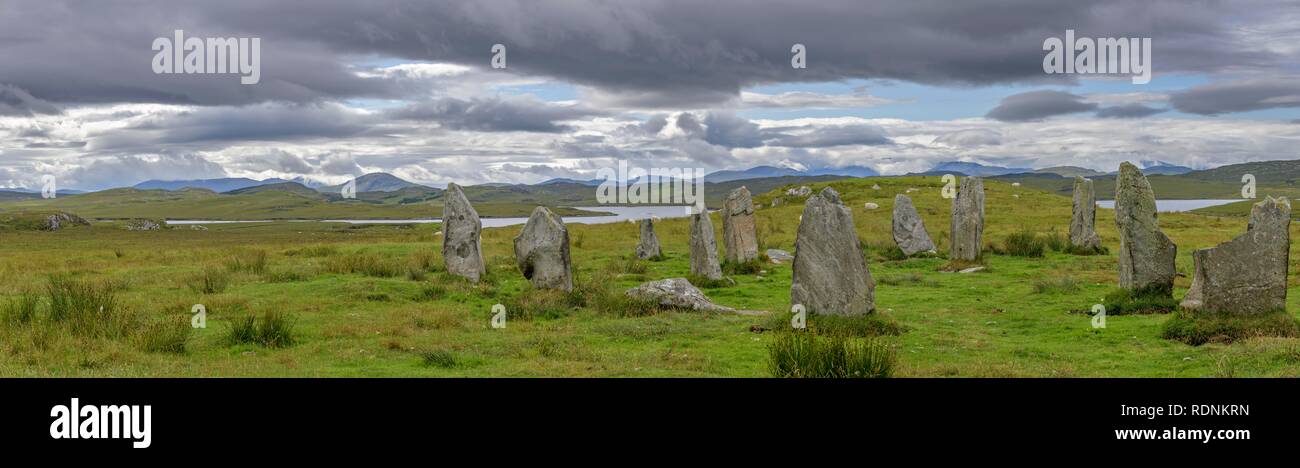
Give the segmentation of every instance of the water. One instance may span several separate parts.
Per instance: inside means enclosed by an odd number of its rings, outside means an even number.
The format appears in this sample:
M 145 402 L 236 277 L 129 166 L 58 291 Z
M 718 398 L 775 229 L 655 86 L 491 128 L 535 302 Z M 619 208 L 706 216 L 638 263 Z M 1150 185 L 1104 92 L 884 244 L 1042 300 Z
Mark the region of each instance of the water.
M 687 216 L 686 207 L 682 206 L 595 206 L 593 207 L 573 207 L 581 210 L 613 213 L 612 215 L 598 216 L 563 216 L 564 223 L 597 224 L 638 220 L 651 217 L 666 218 L 683 217 Z M 344 219 L 310 220 L 296 220 L 288 222 L 330 222 L 356 224 L 415 224 L 439 222 L 438 218 L 393 220 L 389 219 Z M 264 220 L 168 220 L 166 224 L 175 225 L 251 223 L 276 222 Z M 525 224 L 528 217 L 504 217 L 502 218 L 481 218 L 483 227 L 499 227 Z
M 1242 201 L 1241 199 L 1218 200 L 1219 199 L 1204 199 L 1202 200 L 1156 200 L 1156 207 L 1158 212 L 1184 212 L 1206 207 L 1222 205 Z M 1114 209 L 1114 200 L 1097 200 L 1098 207 Z

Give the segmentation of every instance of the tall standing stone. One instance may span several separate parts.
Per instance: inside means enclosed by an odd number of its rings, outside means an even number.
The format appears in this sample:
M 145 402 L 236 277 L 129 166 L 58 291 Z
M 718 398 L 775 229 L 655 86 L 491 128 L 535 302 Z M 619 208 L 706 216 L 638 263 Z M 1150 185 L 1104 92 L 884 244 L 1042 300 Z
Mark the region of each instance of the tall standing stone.
M 1154 193 L 1147 179 L 1138 168 L 1127 162 L 1120 164 L 1119 174 L 1116 181 L 1115 218 L 1120 234 L 1119 273 L 1119 287 L 1124 289 L 1170 295 L 1176 272 L 1175 261 L 1177 246 L 1159 229 Z
M 1099 249 L 1101 245 L 1099 237 L 1095 231 L 1095 216 L 1096 210 L 1095 193 L 1093 181 L 1076 175 L 1073 186 L 1072 215 L 1069 233 L 1069 241 L 1072 246 L 1088 249 Z
M 984 191 L 981 178 L 971 176 L 962 179 L 951 205 L 951 234 L 950 260 L 960 260 L 973 261 L 980 258 L 982 246 L 982 234 L 984 226 Z
M 534 287 L 544 289 L 572 290 L 572 280 L 568 231 L 561 218 L 545 207 L 538 206 L 534 209 L 518 237 L 514 238 L 514 247 L 517 265 L 525 278 L 529 279 Z
M 894 202 L 892 221 L 892 232 L 895 243 L 904 254 L 909 256 L 922 252 L 934 252 L 936 248 L 926 231 L 923 221 L 909 197 L 902 194 L 896 194 Z
M 450 183 L 444 193 L 444 208 L 442 217 L 443 227 L 443 236 L 442 253 L 447 271 L 452 274 L 466 278 L 476 283 L 486 271 L 481 249 L 481 220 L 458 184 Z
M 660 244 L 654 229 L 653 221 L 649 218 L 644 218 L 639 223 L 639 242 L 636 248 L 636 254 L 639 259 L 647 259 L 661 256 L 662 253 Z
M 723 235 L 726 260 L 736 263 L 742 263 L 758 258 L 758 250 L 754 210 L 751 195 L 747 188 L 743 186 L 730 192 L 725 200 L 721 214 L 723 225 Z
M 818 194 L 808 198 L 797 233 L 791 292 L 791 304 L 803 305 L 809 312 L 832 315 L 864 315 L 874 311 L 874 294 L 875 282 L 869 270 L 856 233 L 850 209 L 842 204 L 839 194 L 828 186 Z
M 1290 205 L 1287 199 L 1269 197 L 1253 206 L 1246 234 L 1212 248 L 1199 249 L 1193 252 L 1194 270 L 1191 286 L 1180 305 L 1183 309 L 1238 314 L 1255 314 L 1285 310 L 1286 305 L 1289 250 Z
M 691 216 L 690 235 L 689 242 L 691 262 L 690 274 L 697 275 L 712 280 L 722 279 L 722 274 L 718 259 L 716 241 L 713 227 L 707 209 L 700 209 Z

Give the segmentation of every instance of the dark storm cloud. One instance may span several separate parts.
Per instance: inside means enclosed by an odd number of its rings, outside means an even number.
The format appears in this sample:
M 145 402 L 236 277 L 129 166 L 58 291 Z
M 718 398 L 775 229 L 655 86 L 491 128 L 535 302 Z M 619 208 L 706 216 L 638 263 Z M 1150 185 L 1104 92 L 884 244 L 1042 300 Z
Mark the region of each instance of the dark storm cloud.
M 25 90 L 9 85 L 0 84 L 0 116 L 30 116 L 38 114 L 58 114 L 62 111 L 55 105 L 33 96 Z
M 704 135 L 704 140 L 711 144 L 723 146 L 730 148 L 751 148 L 761 146 L 763 142 L 763 137 L 757 124 L 728 112 L 709 112 L 706 117 L 704 123 L 707 128 Z
M 1150 107 L 1137 103 L 1105 107 L 1097 111 L 1096 116 L 1104 118 L 1139 118 L 1146 117 L 1167 111 L 1167 109 Z
M 458 63 L 484 68 L 489 62 L 492 44 L 508 46 L 506 74 L 551 77 L 596 89 L 600 97 L 629 106 L 696 106 L 735 99 L 741 88 L 764 83 L 833 81 L 856 78 L 899 80 L 930 84 L 976 85 L 1061 79 L 1042 73 L 1042 41 L 1071 29 L 1092 37 L 1154 37 L 1158 73 L 1286 66 L 1290 58 L 1265 49 L 1240 24 L 1266 20 L 1286 4 L 1203 2 L 1191 7 L 1180 1 L 1121 0 L 1097 2 L 1023 0 L 970 1 L 916 0 L 864 4 L 858 0 L 770 3 L 677 0 L 612 2 L 584 1 L 552 2 L 523 1 L 445 2 L 321 0 L 306 7 L 299 3 L 245 0 L 139 3 L 55 1 L 8 4 L 0 13 L 0 80 L 44 100 L 104 102 L 135 101 L 208 104 L 243 104 L 268 100 L 304 101 L 360 97 L 388 97 L 413 91 L 388 79 L 360 77 L 346 66 L 364 56 Z M 168 34 L 182 28 L 191 36 L 262 37 L 262 82 L 243 86 L 234 75 L 153 75 L 151 39 Z M 793 43 L 807 46 L 807 69 L 789 67 Z
M 1285 78 L 1251 79 L 1203 85 L 1170 95 L 1170 102 L 1178 111 L 1204 115 L 1216 115 L 1226 113 L 1241 112 L 1277 108 L 1300 107 L 1300 77 Z
M 100 138 L 94 146 L 98 149 L 153 143 L 174 144 L 205 142 L 262 141 L 290 141 L 308 138 L 344 138 L 361 134 L 369 129 L 374 120 L 335 104 L 263 104 L 243 107 L 211 107 L 147 120 L 130 127 L 126 131 L 113 133 Z
M 391 111 L 387 114 L 394 119 L 434 121 L 449 129 L 477 131 L 517 131 L 550 133 L 567 132 L 573 128 L 558 122 L 583 118 L 602 114 L 591 109 L 577 106 L 552 104 L 529 98 L 512 98 L 508 99 L 492 97 L 471 99 L 445 98 L 417 103 Z
M 1083 102 L 1083 97 L 1074 94 L 1058 91 L 1042 90 L 1028 92 L 1012 95 L 1002 99 L 998 106 L 987 112 L 986 117 L 997 120 L 1009 122 L 1018 121 L 1031 121 L 1059 115 L 1091 111 L 1097 109 L 1098 105 L 1094 103 Z

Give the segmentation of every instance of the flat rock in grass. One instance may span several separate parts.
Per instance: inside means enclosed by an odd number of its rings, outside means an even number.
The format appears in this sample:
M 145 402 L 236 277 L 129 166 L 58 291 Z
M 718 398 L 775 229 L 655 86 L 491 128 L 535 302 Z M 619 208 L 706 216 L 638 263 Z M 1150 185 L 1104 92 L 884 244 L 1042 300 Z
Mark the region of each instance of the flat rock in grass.
M 730 192 L 724 202 L 721 212 L 723 227 L 723 235 L 726 259 L 731 262 L 742 263 L 758 258 L 758 250 L 756 228 L 752 198 L 748 189 L 743 186 Z
M 1147 179 L 1138 168 L 1127 162 L 1120 164 L 1119 174 L 1116 181 L 1115 218 L 1120 232 L 1119 273 L 1119 287 L 1123 289 L 1150 291 L 1171 291 L 1176 274 L 1175 261 L 1177 246 L 1159 229 L 1154 193 Z
M 1095 224 L 1096 202 L 1093 181 L 1076 175 L 1073 186 L 1072 215 L 1069 231 L 1069 240 L 1071 245 L 1083 248 L 1096 249 L 1101 247 L 1101 242 L 1095 231 Z
M 626 296 L 653 301 L 662 306 L 677 309 L 714 312 L 736 312 L 735 309 L 715 304 L 701 291 L 684 278 L 672 278 L 644 283 L 627 291 Z
M 980 257 L 982 246 L 982 234 L 984 227 L 984 189 L 980 178 L 971 176 L 963 178 L 952 202 L 951 215 L 951 242 L 949 258 L 953 260 L 975 261 Z
M 561 218 L 545 207 L 540 206 L 535 208 L 518 236 L 514 240 L 514 247 L 517 265 L 525 278 L 529 279 L 534 288 L 572 291 L 572 279 L 568 231 Z
M 697 275 L 712 280 L 722 279 L 722 274 L 718 258 L 716 240 L 710 217 L 707 210 L 701 209 L 691 215 L 689 245 L 691 266 L 690 271 L 693 275 Z
M 639 242 L 636 248 L 636 256 L 641 259 L 646 259 L 660 256 L 662 253 L 660 243 L 654 230 L 653 219 L 646 218 L 639 221 Z
M 481 222 L 477 213 L 468 200 L 460 186 L 450 182 L 444 193 L 442 256 L 448 273 L 463 277 L 476 283 L 486 271 L 481 248 Z
M 772 263 L 778 263 L 790 261 L 794 259 L 794 256 L 784 250 L 774 249 L 767 249 L 765 253 Z
M 812 188 L 805 186 L 799 186 L 801 187 L 788 189 L 785 194 L 789 196 L 793 196 L 806 197 L 812 194 Z
M 874 311 L 874 292 L 875 282 L 869 270 L 856 233 L 850 209 L 842 204 L 839 194 L 828 186 L 818 194 L 808 198 L 797 233 L 791 292 L 791 304 L 802 304 L 808 311 L 830 315 L 864 315 Z
M 1246 233 L 1236 238 L 1215 247 L 1199 249 L 1193 252 L 1194 272 L 1191 285 L 1180 306 L 1188 310 L 1238 314 L 1258 314 L 1285 310 L 1286 305 L 1289 246 L 1290 205 L 1288 199 L 1268 197 L 1253 206 Z
M 928 235 L 922 220 L 908 195 L 896 194 L 892 219 L 892 232 L 895 243 L 904 254 L 909 256 L 924 252 L 936 252 L 936 247 Z
M 959 274 L 965 274 L 974 273 L 982 271 L 987 268 L 983 266 L 978 266 L 976 267 L 972 267 L 964 269 L 958 271 Z

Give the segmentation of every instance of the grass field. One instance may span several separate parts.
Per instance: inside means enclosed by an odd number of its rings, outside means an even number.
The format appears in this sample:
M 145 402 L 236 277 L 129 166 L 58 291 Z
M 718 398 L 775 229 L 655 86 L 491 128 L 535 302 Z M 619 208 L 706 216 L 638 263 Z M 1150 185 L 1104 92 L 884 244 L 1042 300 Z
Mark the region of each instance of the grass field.
M 782 334 L 772 331 L 789 307 L 790 265 L 770 265 L 759 274 L 733 275 L 737 285 L 704 290 L 716 303 L 737 308 L 772 311 L 775 317 L 676 312 L 631 316 L 593 305 L 555 310 L 546 316 L 509 318 L 505 330 L 489 327 L 493 304 L 522 304 L 535 297 L 515 268 L 511 242 L 519 226 L 483 230 L 489 281 L 472 286 L 441 273 L 439 226 L 357 226 L 317 223 L 270 223 L 210 226 L 206 231 L 185 229 L 132 232 L 101 223 L 51 232 L 0 232 L 0 297 L 7 304 L 0 332 L 0 376 L 701 376 L 768 377 L 768 346 Z M 891 260 L 890 216 L 894 195 L 908 189 L 934 240 L 946 250 L 949 200 L 941 199 L 939 177 L 891 177 L 832 181 L 851 208 L 877 284 L 876 303 L 881 313 L 906 329 L 900 335 L 880 338 L 896 353 L 895 377 L 1118 377 L 1293 376 L 1300 374 L 1300 339 L 1264 338 L 1195 347 L 1160 338 L 1168 314 L 1109 316 L 1105 329 L 1094 329 L 1086 312 L 1115 285 L 1118 239 L 1110 210 L 1099 209 L 1097 227 L 1110 255 L 1076 256 L 1047 250 L 1041 258 L 986 254 L 987 272 L 965 274 L 941 272 L 942 258 Z M 671 218 L 656 225 L 667 259 L 653 263 L 628 260 L 638 238 L 635 224 L 569 225 L 573 259 L 582 290 L 618 292 L 648 280 L 687 275 L 687 220 Z M 1059 195 L 987 180 L 985 242 L 1000 252 L 1008 235 L 1023 231 L 1064 235 L 1068 230 L 1070 199 Z M 1162 213 L 1163 230 L 1179 245 L 1178 269 L 1191 271 L 1191 250 L 1223 242 L 1245 231 L 1245 218 Z M 99 292 L 113 326 L 81 327 L 36 315 L 23 320 L 21 311 L 51 308 L 51 276 L 62 287 L 81 285 Z M 772 193 L 756 195 L 760 245 L 792 251 L 802 201 L 791 197 L 772 209 Z M 250 315 L 259 327 L 267 313 L 281 314 L 271 332 L 287 332 L 292 343 L 258 341 L 256 331 L 243 326 Z M 207 327 L 184 334 L 194 304 L 206 306 Z M 1174 296 L 1182 296 L 1190 279 L 1179 277 Z M 251 339 L 233 340 L 232 328 L 248 332 Z M 864 202 L 876 202 L 881 208 L 866 211 Z M 1290 311 L 1300 297 L 1292 289 Z

